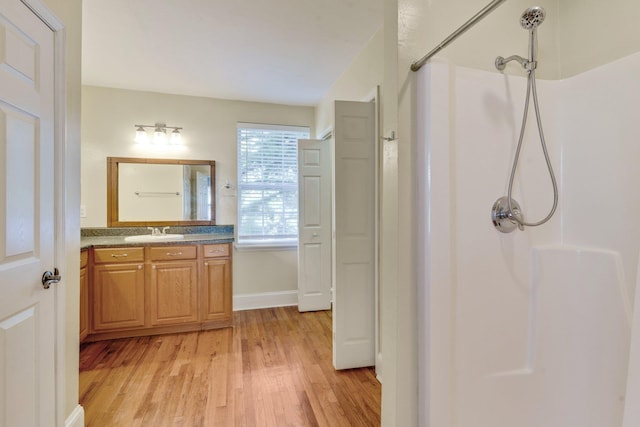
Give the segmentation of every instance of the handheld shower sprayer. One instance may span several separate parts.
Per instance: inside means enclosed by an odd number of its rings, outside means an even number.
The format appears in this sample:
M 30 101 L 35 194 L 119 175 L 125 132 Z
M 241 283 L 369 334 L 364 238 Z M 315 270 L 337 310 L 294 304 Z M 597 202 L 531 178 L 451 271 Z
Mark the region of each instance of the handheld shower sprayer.
M 521 129 L 509 180 L 507 195 L 498 199 L 494 204 L 492 210 L 492 220 L 494 225 L 500 232 L 507 233 L 514 231 L 516 227 L 523 231 L 525 226 L 537 226 L 545 223 L 554 215 L 558 202 L 558 189 L 544 137 L 537 96 L 535 77 L 535 70 L 537 66 L 537 27 L 543 23 L 545 18 L 545 11 L 541 7 L 536 6 L 526 9 L 520 19 L 520 23 L 523 28 L 529 31 L 529 52 L 528 59 L 515 55 L 506 58 L 496 57 L 495 65 L 498 70 L 504 70 L 507 63 L 514 60 L 520 63 L 527 72 L 527 89 Z M 523 143 L 530 99 L 532 93 L 540 141 L 553 189 L 553 205 L 547 216 L 538 222 L 528 222 L 524 220 L 523 214 L 517 202 L 512 199 L 512 190 L 520 154 Z
M 538 6 L 533 6 L 524 11 L 520 19 L 521 26 L 527 30 L 534 30 L 543 23 L 546 16 L 544 9 Z
M 546 14 L 543 8 L 537 6 L 533 6 L 524 11 L 520 19 L 520 23 L 523 29 L 529 30 L 529 40 L 528 59 L 518 55 L 513 55 L 506 58 L 500 56 L 496 58 L 495 63 L 496 68 L 501 71 L 505 69 L 507 63 L 511 61 L 515 61 L 521 64 L 525 69 L 529 71 L 537 67 L 537 29 L 544 21 Z

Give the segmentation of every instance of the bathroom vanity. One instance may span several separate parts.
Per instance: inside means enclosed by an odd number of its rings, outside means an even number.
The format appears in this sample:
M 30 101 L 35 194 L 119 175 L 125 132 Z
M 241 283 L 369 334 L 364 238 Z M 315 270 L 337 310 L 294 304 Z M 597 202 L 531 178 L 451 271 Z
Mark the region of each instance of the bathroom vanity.
M 227 327 L 232 325 L 232 236 L 225 234 L 185 235 L 184 240 L 164 242 L 142 242 L 128 243 L 123 236 L 82 237 L 85 250 L 81 253 L 85 265 L 81 269 L 80 340 L 93 341 L 117 338 L 180 332 Z
M 227 327 L 232 325 L 232 243 L 234 239 L 233 226 L 218 226 L 215 222 L 215 161 L 108 157 L 107 162 L 107 227 L 83 228 L 81 236 L 80 309 L 80 340 L 89 341 Z

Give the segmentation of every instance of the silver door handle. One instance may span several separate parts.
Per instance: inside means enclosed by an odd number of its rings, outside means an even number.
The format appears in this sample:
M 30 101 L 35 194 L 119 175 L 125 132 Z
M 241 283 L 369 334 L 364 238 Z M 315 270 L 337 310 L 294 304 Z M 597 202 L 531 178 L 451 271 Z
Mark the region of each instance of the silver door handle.
M 57 283 L 61 280 L 61 276 L 58 269 L 54 267 L 54 272 L 49 271 L 45 271 L 43 274 L 42 278 L 42 282 L 44 289 L 49 289 L 52 284 L 56 284 Z

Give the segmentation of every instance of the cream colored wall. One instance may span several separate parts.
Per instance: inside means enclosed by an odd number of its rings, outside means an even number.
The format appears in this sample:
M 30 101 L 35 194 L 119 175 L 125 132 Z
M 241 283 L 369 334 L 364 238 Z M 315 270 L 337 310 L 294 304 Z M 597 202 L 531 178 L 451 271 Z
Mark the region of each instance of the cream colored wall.
M 640 22 L 640 3 L 636 0 L 610 0 L 605 2 L 596 0 L 564 0 L 559 2 L 559 18 L 558 35 L 561 41 L 560 50 L 560 78 L 566 78 L 629 55 L 640 50 L 640 31 L 638 31 L 638 22 Z
M 216 220 L 218 224 L 234 224 L 236 219 L 236 205 L 235 192 L 222 188 L 227 179 L 235 186 L 236 176 L 236 125 L 237 121 L 308 126 L 314 129 L 314 109 L 310 107 L 289 106 L 239 101 L 234 101 L 87 86 L 83 86 L 82 165 L 82 204 L 86 207 L 87 217 L 81 219 L 83 227 L 106 227 L 106 157 L 141 157 L 216 160 Z M 151 124 L 163 122 L 171 126 L 181 126 L 184 143 L 181 147 L 168 146 L 164 147 L 141 146 L 133 142 L 135 129 L 133 124 Z
M 383 426 L 409 425 L 407 415 L 400 412 L 407 409 L 398 402 L 406 399 L 407 394 L 412 395 L 411 384 L 404 384 L 404 378 L 397 375 L 403 362 L 398 358 L 406 352 L 398 346 L 411 341 L 410 331 L 398 330 L 398 313 L 404 309 L 398 306 L 399 294 L 408 295 L 412 284 L 399 281 L 398 210 L 398 140 L 382 140 L 383 147 L 381 159 L 380 190 L 380 240 L 379 269 L 380 301 L 380 344 L 381 358 L 378 362 L 377 370 L 383 384 L 381 421 Z M 398 132 L 398 70 L 397 66 L 398 50 L 398 0 L 384 0 L 384 53 L 382 94 L 381 98 L 382 135 L 387 136 Z M 415 370 L 405 369 L 403 370 L 415 375 Z
M 384 30 L 380 28 L 341 76 L 331 87 L 317 106 L 315 120 L 317 132 L 315 137 L 321 137 L 325 132 L 333 127 L 334 105 L 334 100 L 364 101 L 366 97 L 373 93 L 378 85 L 382 85 L 383 73 Z
M 64 172 L 67 185 L 65 189 L 65 221 L 64 230 L 66 243 L 65 264 L 60 267 L 64 278 L 65 307 L 58 307 L 66 314 L 65 343 L 58 343 L 64 346 L 64 372 L 60 375 L 64 379 L 63 418 L 67 418 L 78 405 L 79 327 L 79 244 L 80 160 L 81 70 L 81 18 L 82 0 L 44 0 L 43 3 L 65 24 L 66 58 L 66 121 L 65 166 Z
M 533 5 L 530 0 L 511 0 L 505 2 L 471 29 L 438 53 L 437 57 L 446 58 L 458 65 L 497 72 L 494 63 L 496 56 L 527 55 L 528 32 L 520 27 L 519 18 L 524 10 Z M 402 58 L 399 65 L 401 74 L 407 75 L 409 71 L 404 62 L 411 63 L 421 58 L 470 18 L 490 2 L 489 0 L 432 0 L 428 2 L 417 0 L 399 0 L 399 44 Z M 558 0 L 539 0 L 534 3 L 544 8 L 547 13 L 544 23 L 540 26 L 538 33 L 540 59 L 537 71 L 538 77 L 554 79 L 559 76 L 558 58 L 559 50 L 558 44 L 557 23 L 559 19 Z M 511 64 L 506 71 L 510 73 L 520 73 L 522 69 Z
M 221 225 L 236 223 L 236 199 L 234 190 L 227 190 L 222 187 L 227 179 L 235 188 L 236 180 L 236 122 L 249 122 L 309 126 L 314 133 L 314 108 L 195 97 L 86 86 L 81 89 L 83 94 L 82 151 L 82 204 L 86 206 L 87 217 L 82 219 L 82 227 L 106 227 L 106 157 L 143 157 L 216 160 L 216 222 Z M 297 250 L 281 251 L 234 251 L 234 295 L 297 290 Z M 184 147 L 142 147 L 133 143 L 134 124 L 153 124 L 157 122 L 183 127 Z
M 635 0 L 612 0 L 606 3 L 596 0 L 541 0 L 534 3 L 545 8 L 547 15 L 538 32 L 540 59 L 537 72 L 539 78 L 556 79 L 569 77 L 637 52 L 640 48 L 640 32 L 636 29 L 640 18 L 640 3 Z M 461 66 L 496 71 L 493 64 L 495 56 L 517 54 L 526 56 L 526 46 L 527 32 L 519 27 L 518 17 L 525 9 L 534 4 L 529 1 L 514 0 L 506 2 L 457 40 L 436 55 Z M 434 47 L 454 30 L 489 2 L 488 0 L 457 0 L 453 3 L 446 0 L 435 0 L 427 2 L 416 0 L 399 0 L 400 24 L 398 44 L 412 62 L 420 58 Z M 516 73 L 521 71 L 515 66 L 507 72 Z

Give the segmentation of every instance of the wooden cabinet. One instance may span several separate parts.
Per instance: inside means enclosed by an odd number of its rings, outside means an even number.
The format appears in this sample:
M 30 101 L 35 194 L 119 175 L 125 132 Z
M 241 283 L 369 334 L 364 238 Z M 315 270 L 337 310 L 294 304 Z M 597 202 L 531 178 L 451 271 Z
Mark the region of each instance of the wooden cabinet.
M 79 292 L 80 296 L 79 313 L 79 339 L 81 343 L 86 338 L 89 333 L 90 326 L 89 325 L 89 293 L 88 260 L 88 250 L 84 250 L 81 252 L 80 265 L 80 285 Z
M 93 249 L 93 260 L 89 295 L 92 314 L 88 317 L 92 322 L 88 339 L 93 340 L 207 329 L 230 326 L 232 322 L 232 265 L 230 243 L 203 245 L 162 245 L 142 247 L 98 248 Z
M 94 249 L 94 264 L 92 277 L 93 315 L 93 331 L 105 331 L 139 327 L 145 326 L 145 282 L 143 248 L 130 248 L 112 249 Z
M 204 258 L 203 263 L 202 298 L 202 320 L 208 322 L 213 322 L 222 324 L 231 323 L 232 317 L 232 287 L 231 283 L 232 273 L 232 266 L 228 244 L 217 244 L 213 245 L 203 245 Z
M 167 246 L 163 247 L 149 247 L 148 258 L 151 262 L 150 277 L 150 322 L 152 326 L 166 326 L 198 321 L 198 279 L 196 246 Z

